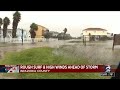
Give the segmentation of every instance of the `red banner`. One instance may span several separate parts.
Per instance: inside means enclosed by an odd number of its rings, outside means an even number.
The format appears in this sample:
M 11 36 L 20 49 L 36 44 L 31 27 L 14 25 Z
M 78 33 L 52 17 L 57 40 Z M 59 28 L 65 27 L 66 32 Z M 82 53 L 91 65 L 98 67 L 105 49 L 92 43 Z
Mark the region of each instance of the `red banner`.
M 103 65 L 20 65 L 19 67 L 19 71 L 20 73 L 29 72 L 104 72 L 105 70 L 105 66 Z
M 51 72 L 49 73 L 56 72 L 62 72 L 60 73 L 65 72 L 73 72 L 78 73 L 76 72 L 80 73 L 85 72 L 91 73 L 92 71 L 93 73 L 98 72 L 108 73 L 113 72 L 120 72 L 120 67 L 119 69 L 117 65 L 0 65 L 0 72 L 5 73 L 26 73 L 24 72 L 28 73 L 27 72 L 31 73 L 44 72 Z

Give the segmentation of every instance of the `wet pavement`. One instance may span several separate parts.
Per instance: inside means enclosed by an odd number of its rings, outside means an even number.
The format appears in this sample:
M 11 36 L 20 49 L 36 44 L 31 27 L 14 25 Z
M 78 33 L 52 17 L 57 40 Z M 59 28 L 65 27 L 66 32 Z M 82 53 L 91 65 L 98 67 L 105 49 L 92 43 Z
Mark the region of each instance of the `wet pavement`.
M 81 58 L 89 59 L 87 60 L 91 63 L 89 64 L 118 64 L 120 60 L 120 45 L 117 46 L 116 45 L 114 50 L 112 50 L 112 44 L 113 44 L 112 40 L 104 41 L 88 42 L 87 42 L 85 47 L 82 42 L 76 43 L 67 43 L 70 41 L 64 40 L 66 41 L 61 40 L 59 41 L 43 42 L 41 42 L 33 44 L 26 44 L 20 45 L 22 44 L 16 44 L 2 47 L 4 46 L 1 46 L 0 49 L 0 59 L 4 57 L 5 53 L 10 52 L 16 51 L 18 52 L 22 50 L 31 48 L 36 47 L 51 47 L 58 48 L 63 45 L 68 45 L 63 48 L 69 51 L 67 52 L 71 52 L 73 56 L 78 58 L 83 57 Z
M 84 46 L 82 42 L 80 43 L 76 43 L 76 44 L 72 46 L 67 46 L 63 48 L 66 50 L 68 50 L 68 54 L 70 51 L 74 57 L 81 58 L 81 57 L 88 60 L 90 64 L 107 64 L 118 65 L 118 64 L 120 61 L 120 45 L 115 46 L 114 50 L 112 50 L 113 41 L 111 40 L 107 40 L 109 41 L 104 41 L 88 42 L 87 41 L 86 46 Z
M 59 41 L 55 41 L 45 42 L 47 41 L 35 43 L 34 44 L 30 43 L 26 43 L 22 45 L 23 44 L 13 44 L 7 43 L 3 44 L 3 42 L 0 46 L 0 59 L 2 59 L 4 57 L 5 53 L 10 52 L 18 52 L 22 50 L 31 48 L 36 47 L 48 47 L 59 48 L 59 46 L 63 45 L 67 42 L 69 41 L 65 41 L 61 40 Z M 70 43 L 67 44 L 70 45 Z M 72 44 L 72 43 L 71 42 L 71 44 Z

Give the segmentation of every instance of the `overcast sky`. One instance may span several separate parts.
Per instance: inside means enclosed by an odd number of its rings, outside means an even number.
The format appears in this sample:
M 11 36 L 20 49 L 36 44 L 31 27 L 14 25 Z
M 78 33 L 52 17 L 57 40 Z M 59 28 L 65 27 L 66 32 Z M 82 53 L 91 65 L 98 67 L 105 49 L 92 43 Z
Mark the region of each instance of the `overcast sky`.
M 73 36 L 79 36 L 83 29 L 92 27 L 93 28 L 97 27 L 98 28 L 102 28 L 108 30 L 108 32 L 113 33 L 120 33 L 120 11 L 20 11 L 21 15 L 21 21 L 19 23 L 18 28 L 22 28 L 28 30 L 30 29 L 30 24 L 34 22 L 35 23 L 43 26 L 47 28 L 51 31 L 55 31 L 62 32 L 65 27 L 69 30 L 68 31 L 67 33 L 71 34 Z M 8 28 L 12 29 L 13 13 L 16 11 L 0 11 L 0 17 L 2 18 L 6 17 L 10 18 L 10 21 L 11 23 Z

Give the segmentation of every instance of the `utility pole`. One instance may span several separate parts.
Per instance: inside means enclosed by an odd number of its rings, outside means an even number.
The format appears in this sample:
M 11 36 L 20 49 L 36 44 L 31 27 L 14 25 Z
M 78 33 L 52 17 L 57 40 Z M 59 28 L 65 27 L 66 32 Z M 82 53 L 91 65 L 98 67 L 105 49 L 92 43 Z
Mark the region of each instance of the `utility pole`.
M 86 36 L 83 35 L 83 45 L 86 46 Z
M 115 35 L 114 33 L 113 38 L 113 43 L 112 50 L 114 50 L 115 40 L 116 33 Z
M 22 46 L 23 44 L 23 29 L 21 30 L 22 32 L 21 31 L 22 35 L 21 38 L 22 40 Z

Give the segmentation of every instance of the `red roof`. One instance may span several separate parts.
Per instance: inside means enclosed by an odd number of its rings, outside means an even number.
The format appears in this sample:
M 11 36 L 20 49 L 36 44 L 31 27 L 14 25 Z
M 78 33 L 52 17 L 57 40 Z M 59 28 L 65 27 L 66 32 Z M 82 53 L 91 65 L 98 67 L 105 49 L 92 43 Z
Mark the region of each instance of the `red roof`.
M 83 30 L 84 31 L 88 30 L 92 30 L 103 31 L 107 31 L 107 30 L 100 28 L 88 28 Z

